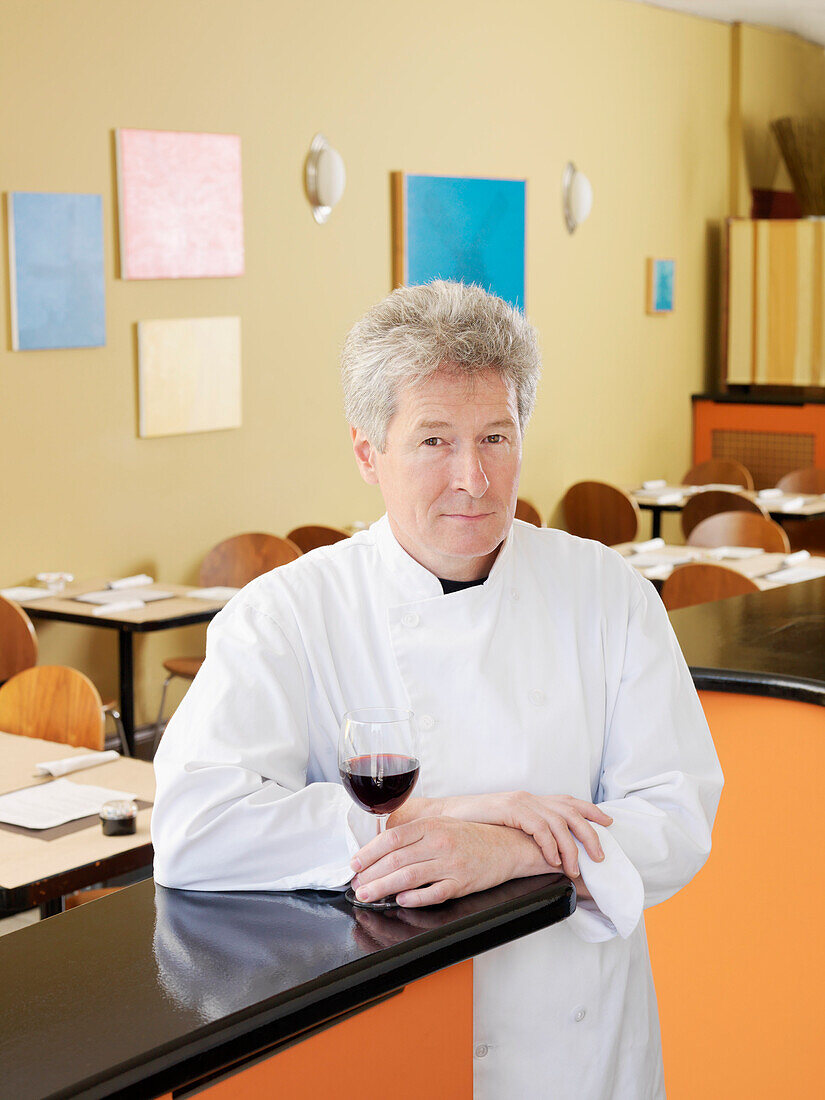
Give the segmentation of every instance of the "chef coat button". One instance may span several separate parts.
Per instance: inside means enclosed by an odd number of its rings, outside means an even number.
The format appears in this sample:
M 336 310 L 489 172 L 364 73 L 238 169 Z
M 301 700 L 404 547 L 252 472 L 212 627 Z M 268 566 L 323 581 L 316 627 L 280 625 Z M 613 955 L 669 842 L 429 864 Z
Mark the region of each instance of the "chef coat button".
M 511 589 L 510 594 L 513 601 L 518 601 L 519 597 L 519 593 L 517 589 Z
M 418 614 L 414 613 L 405 613 L 402 617 L 401 622 L 406 627 L 413 628 L 417 626 L 420 620 Z
M 428 714 L 420 715 L 419 724 L 420 729 L 427 731 L 432 730 L 435 724 L 434 718 Z
M 575 1022 L 582 1022 L 586 1015 L 586 1010 L 583 1006 L 579 1006 L 574 1010 L 573 1014 L 573 1018 Z
M 529 699 L 532 704 L 536 706 L 540 706 L 544 704 L 545 700 L 545 693 L 537 689 L 531 691 L 529 694 Z
M 488 1052 L 488 1046 L 485 1044 L 480 1044 L 475 1047 L 474 1055 L 478 1058 L 482 1058 L 486 1056 Z

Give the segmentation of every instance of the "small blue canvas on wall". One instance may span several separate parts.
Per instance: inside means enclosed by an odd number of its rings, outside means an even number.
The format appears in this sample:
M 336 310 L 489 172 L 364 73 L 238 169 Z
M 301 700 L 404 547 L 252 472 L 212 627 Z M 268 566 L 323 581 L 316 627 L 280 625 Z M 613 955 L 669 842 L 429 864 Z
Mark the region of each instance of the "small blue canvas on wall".
M 401 184 L 401 194 L 396 197 L 403 224 L 396 224 L 396 231 L 402 234 L 401 250 L 396 243 L 395 256 L 401 261 L 394 273 L 396 283 L 414 285 L 444 279 L 477 284 L 523 310 L 525 303 L 526 184 L 524 180 L 487 179 L 398 174 L 396 185 Z
M 105 315 L 102 201 L 101 195 L 13 192 L 8 197 L 12 322 L 12 343 L 14 350 L 89 347 L 103 346 L 105 342 Z
M 672 313 L 674 309 L 675 277 L 675 260 L 649 258 L 647 273 L 648 291 L 647 312 L 652 314 Z

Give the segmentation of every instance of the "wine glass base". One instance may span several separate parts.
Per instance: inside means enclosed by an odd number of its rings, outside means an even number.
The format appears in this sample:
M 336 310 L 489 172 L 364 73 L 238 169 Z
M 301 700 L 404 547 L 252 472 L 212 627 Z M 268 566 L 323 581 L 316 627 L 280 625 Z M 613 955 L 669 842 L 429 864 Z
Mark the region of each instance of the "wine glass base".
M 373 901 L 362 901 L 357 899 L 354 891 L 350 887 L 345 894 L 346 900 L 356 907 L 374 910 L 386 910 L 399 908 L 398 903 L 394 897 L 387 897 Z

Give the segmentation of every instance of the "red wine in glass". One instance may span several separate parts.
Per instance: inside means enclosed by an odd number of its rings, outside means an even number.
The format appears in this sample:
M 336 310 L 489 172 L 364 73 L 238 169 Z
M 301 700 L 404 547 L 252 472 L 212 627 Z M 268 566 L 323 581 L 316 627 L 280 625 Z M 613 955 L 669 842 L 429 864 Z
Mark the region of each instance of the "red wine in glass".
M 364 755 L 347 760 L 339 770 L 344 785 L 353 799 L 369 812 L 376 815 L 388 815 L 401 806 L 414 788 L 420 769 L 419 761 L 415 758 L 400 754 L 385 753 L 377 755 Z
M 338 750 L 338 767 L 343 785 L 353 800 L 377 819 L 377 836 L 382 832 L 388 816 L 405 802 L 417 782 L 420 766 L 417 751 L 413 716 L 410 711 L 391 708 L 368 708 L 345 713 L 341 726 Z M 353 904 L 369 908 L 384 909 L 396 907 L 395 897 L 389 897 L 370 902 L 359 902 L 351 888 L 345 896 Z

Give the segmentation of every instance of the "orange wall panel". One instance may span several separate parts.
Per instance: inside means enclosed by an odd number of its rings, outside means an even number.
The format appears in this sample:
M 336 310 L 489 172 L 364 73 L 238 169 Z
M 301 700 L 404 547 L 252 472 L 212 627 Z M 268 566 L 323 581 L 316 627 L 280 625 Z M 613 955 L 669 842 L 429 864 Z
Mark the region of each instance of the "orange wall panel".
M 702 693 L 702 700 L 725 775 L 726 782 L 716 822 L 711 858 L 695 880 L 675 897 L 645 913 L 661 1020 L 668 1100 L 694 1100 L 699 1097 L 741 1100 L 773 1096 L 804 1097 L 822 1095 L 821 1053 L 825 1042 L 823 916 L 825 909 L 825 874 L 819 804 L 825 764 L 825 708 L 790 701 L 722 693 Z
M 473 1038 L 472 963 L 471 959 L 409 984 L 401 994 L 345 1020 L 198 1093 L 209 1100 L 267 1100 L 276 1095 L 295 1100 L 337 1099 L 385 1095 L 395 1100 L 421 1100 L 426 1097 L 448 1097 L 452 1100 L 471 1100 L 473 1088 L 472 1042 Z

